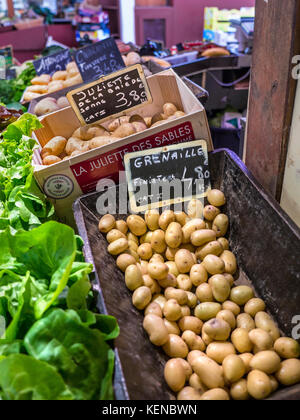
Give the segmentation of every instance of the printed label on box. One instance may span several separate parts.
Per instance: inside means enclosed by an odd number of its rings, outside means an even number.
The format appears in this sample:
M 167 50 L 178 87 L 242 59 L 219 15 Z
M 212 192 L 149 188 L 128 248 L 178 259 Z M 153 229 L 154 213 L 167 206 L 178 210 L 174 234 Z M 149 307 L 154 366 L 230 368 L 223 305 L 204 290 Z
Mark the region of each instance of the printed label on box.
M 44 186 L 43 188 L 46 195 L 51 198 L 56 199 L 62 199 L 66 198 L 71 195 L 74 189 L 74 184 L 73 182 L 68 176 L 64 175 L 53 175 L 51 176 L 45 180 Z
M 182 124 L 153 135 L 111 151 L 100 155 L 99 156 L 71 166 L 71 169 L 83 193 L 87 193 L 95 191 L 99 180 L 105 178 L 110 178 L 117 182 L 118 180 L 119 172 L 124 170 L 124 166 L 123 159 L 125 154 L 133 152 L 139 151 L 181 143 L 195 140 L 195 136 L 191 122 L 186 122 Z

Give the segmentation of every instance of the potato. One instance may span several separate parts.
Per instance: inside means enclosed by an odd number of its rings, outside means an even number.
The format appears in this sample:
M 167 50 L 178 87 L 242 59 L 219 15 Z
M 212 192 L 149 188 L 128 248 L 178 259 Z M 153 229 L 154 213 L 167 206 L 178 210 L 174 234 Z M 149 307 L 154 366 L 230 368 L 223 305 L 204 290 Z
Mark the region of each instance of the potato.
M 151 240 L 153 233 L 152 231 L 149 231 L 144 234 L 144 235 L 140 237 L 140 243 L 141 245 L 145 243 L 151 244 Z
M 204 266 L 208 273 L 212 275 L 225 273 L 224 272 L 225 268 L 225 265 L 223 261 L 218 257 L 214 255 L 208 255 L 204 258 L 203 262 Z
M 184 274 L 190 272 L 191 269 L 194 264 L 194 260 L 192 255 L 190 251 L 183 249 L 181 249 L 176 253 L 175 258 L 175 262 L 178 269 L 180 273 Z
M 52 93 L 58 91 L 62 89 L 64 89 L 65 86 L 64 81 L 54 81 L 49 83 L 47 92 L 50 93 Z
M 100 232 L 104 233 L 108 233 L 110 231 L 115 228 L 116 224 L 116 219 L 111 214 L 107 214 L 101 218 L 99 224 L 99 228 Z
M 168 331 L 164 323 L 162 318 L 153 314 L 149 314 L 144 318 L 143 325 L 144 329 L 145 329 L 149 336 L 150 342 L 156 346 L 163 346 L 168 340 L 169 336 Z
M 180 248 L 173 248 L 167 247 L 165 254 L 165 258 L 169 261 L 175 261 L 175 256 L 179 249 Z
M 172 334 L 169 334 L 167 342 L 163 345 L 163 349 L 168 356 L 172 358 L 181 358 L 185 359 L 187 356 L 189 351 L 187 346 L 183 339 L 176 335 Z
M 165 317 L 168 321 L 178 321 L 182 316 L 182 314 L 181 307 L 175 299 L 171 299 L 167 301 L 164 306 L 163 313 Z
M 181 334 L 181 332 L 176 322 L 172 321 L 168 321 L 167 319 L 164 319 L 164 323 L 167 328 L 169 334 L 174 334 L 180 336 Z
M 222 304 L 222 308 L 225 310 L 229 310 L 230 311 L 236 316 L 240 314 L 241 310 L 239 306 L 233 302 L 229 301 L 227 301 Z
M 272 389 L 272 393 L 276 392 L 279 387 L 279 384 L 277 380 L 274 376 L 269 376 L 269 378 L 271 382 Z
M 213 224 L 212 228 L 216 233 L 217 238 L 225 236 L 227 232 L 229 224 L 229 220 L 227 215 L 223 214 L 218 214 L 220 215 L 217 215 L 213 222 Z
M 137 121 L 135 121 L 131 123 L 133 127 L 134 128 L 136 133 L 139 133 L 144 131 L 148 128 L 145 122 Z
M 68 100 L 65 96 L 63 96 L 57 99 L 57 104 L 60 109 L 62 109 L 66 107 L 69 107 L 70 105 L 69 101 Z
M 210 205 L 206 206 L 205 206 L 203 210 L 203 215 L 205 219 L 209 221 L 213 221 L 217 215 L 218 215 L 222 212 L 217 207 Z
M 130 215 L 127 219 L 127 225 L 129 229 L 133 234 L 137 236 L 141 236 L 145 234 L 147 230 L 147 226 L 143 218 L 139 216 L 135 215 Z
M 157 282 L 157 281 L 153 279 L 147 274 L 143 274 L 143 285 L 150 288 L 152 294 L 157 294 L 161 292 L 161 288 Z
M 219 364 L 222 364 L 225 358 L 230 355 L 235 355 L 236 351 L 232 343 L 226 342 L 213 342 L 208 345 L 208 346 L 206 350 L 206 355 Z
M 233 331 L 236 327 L 236 320 L 234 315 L 231 311 L 227 310 L 223 310 L 219 312 L 216 317 L 217 319 L 221 319 L 227 322 L 230 326 Z
M 202 383 L 198 375 L 194 373 L 193 373 L 189 379 L 189 385 L 200 393 L 201 395 L 207 391 L 207 387 L 203 384 Z
M 136 243 L 137 247 L 139 246 L 139 241 L 138 237 L 131 232 L 128 232 L 127 234 L 127 238 L 129 242 L 131 241 Z
M 23 99 L 25 102 L 29 102 L 33 100 L 34 99 L 39 98 L 41 95 L 39 93 L 31 92 L 27 91 L 27 88 L 24 93 L 24 95 Z
M 186 292 L 182 290 L 173 288 L 174 287 L 168 287 L 165 291 L 165 296 L 168 300 L 171 299 L 175 299 L 180 304 L 178 305 L 183 305 L 187 304 L 188 300 L 188 297 Z
M 298 359 L 290 359 L 283 361 L 280 366 L 280 368 L 276 374 L 276 378 L 280 383 L 281 384 L 285 386 L 290 386 L 298 384 L 300 381 L 300 360 Z
M 243 361 L 239 356 L 235 355 L 228 355 L 224 360 L 222 364 L 224 371 L 224 376 L 226 380 L 230 383 L 234 383 L 240 380 L 244 376 L 246 372 L 246 368 Z
M 191 316 L 191 311 L 188 305 L 182 305 L 181 307 L 182 313 L 182 317 L 184 317 Z
M 92 150 L 106 145 L 112 143 L 112 141 L 115 139 L 112 137 L 106 137 L 100 136 L 102 137 L 96 137 L 89 141 L 89 150 Z M 115 140 L 117 140 L 116 138 Z
M 135 258 L 128 254 L 123 254 L 119 255 L 116 261 L 116 263 L 118 267 L 121 271 L 125 272 L 127 267 L 136 263 L 136 262 Z
M 49 154 L 56 156 L 58 156 L 63 153 L 67 144 L 67 141 L 64 137 L 60 136 L 55 136 L 57 137 L 53 137 L 48 143 L 47 141 L 46 148 L 49 149 L 50 149 L 51 153 Z
M 129 290 L 134 291 L 144 285 L 142 274 L 139 268 L 136 264 L 127 267 L 125 273 L 125 281 L 126 285 Z
M 137 246 L 136 242 L 129 240 L 128 241 L 128 245 L 130 250 L 134 250 L 136 253 L 138 249 L 138 244 Z
M 144 313 L 145 317 L 148 315 L 155 315 L 161 318 L 163 318 L 163 315 L 162 310 L 160 306 L 157 302 L 151 302 L 145 309 Z
M 240 354 L 239 356 L 243 361 L 246 368 L 246 374 L 248 374 L 251 370 L 250 364 L 252 359 L 255 356 L 251 353 L 242 353 L 244 354 Z
M 144 243 L 138 247 L 137 252 L 141 259 L 146 260 L 150 260 L 153 254 L 152 248 L 150 244 L 148 243 Z
M 46 165 L 47 166 L 55 164 L 61 162 L 62 159 L 56 156 L 52 155 L 50 155 L 46 156 L 43 160 L 43 165 Z
M 256 298 L 250 299 L 245 306 L 244 311 L 248 314 L 253 318 L 255 317 L 258 312 L 266 311 L 265 310 L 266 306 L 263 300 Z
M 165 103 L 163 106 L 163 112 L 167 117 L 171 116 L 177 112 L 178 110 L 176 106 L 172 103 Z
M 223 250 L 229 250 L 229 242 L 226 238 L 222 237 L 221 237 L 217 239 L 221 246 L 222 246 Z M 214 230 L 213 232 L 215 233 Z
M 220 256 L 220 258 L 224 261 L 225 265 L 225 272 L 229 274 L 233 275 L 236 273 L 237 269 L 237 263 L 236 259 L 234 255 L 231 251 L 225 250 Z
M 131 52 L 126 56 L 126 60 L 127 66 L 131 66 L 136 64 L 140 64 L 141 62 L 141 58 L 139 54 L 135 52 Z
M 136 130 L 133 124 L 127 122 L 122 124 L 113 132 L 114 136 L 119 138 L 123 138 L 136 134 Z
M 166 251 L 167 245 L 165 241 L 165 233 L 164 231 L 159 229 L 160 230 L 155 230 L 151 238 L 151 246 L 154 251 L 158 253 L 163 253 Z
M 136 264 L 139 266 L 142 273 L 142 275 L 148 275 L 148 263 L 149 265 L 148 261 L 142 260 L 141 259 L 140 263 Z
M 213 295 L 212 288 L 209 284 L 205 283 L 204 283 L 197 287 L 196 291 L 196 295 L 199 300 L 201 303 L 208 302 L 213 302 L 214 300 Z
M 194 265 L 193 265 L 190 271 L 190 278 L 192 282 L 193 285 L 197 287 L 206 282 L 208 278 L 208 274 L 203 264 L 196 264 Z
M 291 359 L 295 358 L 295 359 L 300 357 L 300 347 L 299 343 L 295 340 L 290 338 L 284 337 L 277 339 L 274 345 L 275 350 L 281 358 L 286 359 Z
M 208 191 L 208 195 L 207 198 L 209 203 L 214 206 L 219 207 L 225 205 L 226 201 L 226 199 L 224 193 L 219 190 L 215 189 L 211 189 L 213 190 Z
M 213 318 L 204 324 L 203 329 L 206 334 L 213 340 L 216 341 L 225 341 L 229 338 L 231 331 L 230 325 L 225 321 L 221 320 L 222 319 Z
M 151 290 L 147 287 L 143 286 L 138 288 L 134 291 L 132 298 L 132 302 L 135 307 L 139 310 L 144 310 L 149 303 L 150 303 L 152 296 Z
M 115 256 L 124 253 L 128 248 L 128 243 L 127 239 L 122 238 L 115 241 L 110 244 L 109 245 L 107 249 L 110 254 Z
M 224 388 L 224 379 L 222 369 L 215 361 L 206 356 L 192 358 L 191 363 L 192 368 L 199 377 L 202 383 L 209 389 Z
M 157 294 L 152 297 L 152 302 L 158 303 L 161 308 L 163 311 L 164 306 L 167 301 L 167 299 L 161 294 Z
M 208 229 L 200 229 L 202 230 L 197 230 L 192 233 L 190 238 L 191 242 L 194 246 L 199 247 L 208 243 L 216 240 L 216 232 L 212 230 Z
M 145 220 L 148 228 L 152 231 L 159 230 L 159 223 L 158 225 L 159 218 L 160 216 L 158 211 L 156 210 L 147 210 L 145 214 Z
M 176 277 L 172 274 L 168 273 L 167 277 L 164 278 L 160 280 L 157 280 L 160 286 L 165 289 L 171 287 L 177 287 L 177 282 Z
M 117 229 L 122 232 L 122 233 L 126 235 L 128 231 L 128 227 L 126 222 L 123 220 L 119 220 L 117 221 L 116 222 L 116 229 Z
M 221 305 L 218 303 L 209 302 L 205 302 L 198 305 L 195 309 L 195 316 L 201 320 L 203 321 L 207 321 L 212 319 L 216 317 L 216 316 L 221 310 Z
M 167 244 L 170 248 L 177 248 L 181 245 L 182 241 L 183 234 L 182 233 L 182 229 L 180 224 L 176 222 L 171 222 L 167 228 L 165 235 L 165 240 Z
M 182 318 L 181 318 L 178 324 L 182 332 L 189 330 L 189 331 L 193 331 L 195 334 L 200 335 L 203 326 L 203 322 L 196 317 L 192 316 L 187 316 Z
M 54 112 L 60 109 L 57 103 L 51 100 L 45 98 L 45 99 L 42 100 L 38 102 L 34 109 L 34 113 L 38 116 L 42 116 L 49 113 Z
M 230 394 L 233 400 L 240 401 L 244 401 L 249 400 L 250 396 L 248 392 L 247 384 L 247 380 L 246 379 L 242 379 L 231 385 Z
M 192 331 L 188 330 L 187 330 L 182 334 L 182 338 L 187 345 L 190 350 L 192 351 L 197 350 L 201 351 L 205 351 L 206 347 L 206 346 L 201 338 L 202 337 L 200 337 Z
M 187 291 L 185 292 L 191 291 L 191 290 L 193 286 L 191 281 L 188 275 L 182 274 L 180 274 L 177 278 L 177 287 L 182 290 Z
M 245 313 L 244 313 L 237 316 L 237 327 L 240 328 L 246 329 L 249 332 L 255 329 L 255 323 L 252 317 L 249 315 Z
M 181 363 L 180 359 L 176 358 L 177 359 L 172 359 L 167 362 L 164 369 L 164 377 L 170 389 L 175 392 L 178 392 L 183 389 L 187 379 L 186 377 L 186 373 L 182 363 Z
M 230 300 L 237 304 L 237 305 L 241 306 L 245 305 L 248 301 L 254 297 L 254 293 L 252 289 L 250 287 L 246 286 L 240 286 L 233 288 L 231 291 Z
M 233 344 L 239 353 L 249 353 L 252 351 L 253 345 L 251 341 L 250 340 L 248 331 L 240 328 L 236 328 L 238 329 L 234 330 L 231 336 L 231 340 Z
M 229 395 L 224 389 L 218 388 L 217 389 L 213 389 L 203 394 L 201 398 L 202 401 L 229 401 L 230 399 Z
M 265 399 L 271 395 L 272 389 L 271 382 L 268 376 L 264 373 L 260 371 L 256 370 L 253 371 L 248 374 L 247 384 L 247 388 L 249 393 L 253 398 L 257 400 L 261 400 Z
M 202 357 L 207 355 L 204 352 L 197 350 L 194 351 L 190 351 L 187 358 L 187 362 L 192 366 L 192 362 L 198 358 L 198 357 Z
M 166 231 L 168 227 L 171 223 L 175 222 L 176 220 L 174 212 L 170 210 L 166 210 L 160 215 L 159 220 L 159 227 L 164 231 Z
M 216 301 L 221 303 L 225 302 L 228 298 L 230 294 L 230 286 L 228 282 L 225 277 L 219 274 L 220 275 L 215 275 L 210 278 L 209 283 L 212 288 L 212 290 L 213 296 Z
M 153 278 L 156 280 L 161 280 L 165 279 L 168 275 L 169 269 L 167 265 L 163 263 L 159 262 L 153 262 L 148 264 L 148 274 Z
M 196 258 L 199 259 L 203 261 L 206 256 L 208 255 L 212 255 L 219 256 L 222 254 L 223 250 L 223 249 L 219 242 L 217 241 L 211 241 L 213 242 L 209 242 L 209 243 L 197 248 L 196 251 Z
M 250 363 L 250 367 L 254 370 L 258 370 L 262 371 L 267 374 L 270 375 L 278 371 L 280 367 L 281 360 L 279 356 L 273 351 L 264 351 L 256 354 L 252 359 Z
M 197 218 L 201 218 L 203 215 L 203 205 L 201 201 L 197 199 L 192 199 L 188 204 L 187 213 L 189 217 L 193 219 Z
M 186 291 L 188 298 L 188 300 L 187 305 L 191 308 L 195 308 L 197 304 L 197 296 L 193 293 L 189 291 Z
M 182 231 L 183 235 L 183 239 L 182 243 L 184 244 L 188 244 L 190 241 L 192 233 L 198 230 L 206 229 L 205 228 L 205 223 L 202 219 L 198 218 L 197 218 L 190 221 L 189 221 L 183 226 Z
M 270 334 L 273 340 L 276 341 L 279 337 L 280 339 L 280 333 L 278 328 L 275 323 L 269 315 L 265 312 L 258 312 L 255 317 L 255 323 L 257 328 L 262 329 Z
M 80 152 L 80 154 L 84 153 L 90 150 L 89 147 L 89 142 L 83 141 L 77 138 L 73 137 L 72 137 L 68 139 L 65 151 L 67 154 L 68 155 L 72 155 L 73 152 Z
M 176 221 L 178 223 L 183 227 L 187 222 L 188 220 L 189 222 L 189 218 L 188 215 L 184 212 L 174 212 Z
M 180 401 L 193 401 L 200 400 L 201 398 L 201 394 L 199 391 L 192 387 L 186 387 L 182 389 L 177 396 L 177 400 Z
M 168 261 L 164 263 L 169 267 L 169 274 L 171 274 L 175 276 L 176 278 L 179 274 L 179 272 L 175 263 L 176 262 L 171 261 Z
M 126 239 L 126 237 L 123 233 L 116 229 L 112 229 L 107 235 L 106 238 L 109 244 L 121 238 Z

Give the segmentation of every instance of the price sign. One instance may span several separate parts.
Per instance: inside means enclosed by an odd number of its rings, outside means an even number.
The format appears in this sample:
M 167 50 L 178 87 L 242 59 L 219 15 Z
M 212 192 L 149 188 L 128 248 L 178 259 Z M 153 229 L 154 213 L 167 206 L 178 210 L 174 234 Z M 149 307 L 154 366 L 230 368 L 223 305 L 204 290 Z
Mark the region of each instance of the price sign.
M 210 180 L 210 174 L 206 141 L 201 140 L 160 148 L 127 154 L 124 157 L 130 202 L 131 210 L 135 212 L 142 212 L 152 208 L 157 208 L 185 202 L 195 198 L 204 198 L 211 187 Z
M 123 115 L 124 111 L 132 110 L 146 103 L 151 103 L 152 99 L 143 70 L 141 65 L 135 65 L 100 79 L 94 82 L 87 84 L 68 93 L 67 97 L 82 125 L 95 123 L 107 120 L 113 117 Z
M 117 71 L 125 67 L 125 65 L 120 52 L 113 37 L 82 48 L 76 51 L 75 56 L 75 60 L 84 81 L 88 82 L 99 79 L 101 77 Z
M 71 62 L 72 58 L 69 49 L 64 50 L 57 53 L 46 56 L 34 61 L 33 62 L 37 75 L 45 74 L 52 75 L 57 71 L 65 71 L 67 64 Z

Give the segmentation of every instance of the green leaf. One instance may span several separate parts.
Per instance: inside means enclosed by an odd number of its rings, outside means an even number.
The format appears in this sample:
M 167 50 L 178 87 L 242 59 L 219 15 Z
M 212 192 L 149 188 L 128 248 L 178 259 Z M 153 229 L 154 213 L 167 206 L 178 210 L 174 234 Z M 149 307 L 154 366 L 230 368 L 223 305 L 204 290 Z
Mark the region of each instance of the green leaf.
M 21 340 L 9 341 L 11 340 L 0 340 L 0 356 L 8 356 L 12 354 L 18 354 L 22 352 L 22 344 L 23 344 Z
M 2 399 L 9 400 L 73 400 L 74 398 L 72 394 L 65 384 L 62 378 L 53 367 L 43 362 L 36 360 L 30 356 L 18 354 L 13 354 L 0 361 L 0 386 Z
M 86 309 L 87 307 L 87 303 L 86 299 L 90 290 L 91 290 L 91 285 L 89 279 L 87 275 L 84 275 L 72 285 L 69 289 L 67 296 L 67 305 L 68 309 L 75 309 L 73 310 Z
M 114 400 L 113 381 L 113 374 L 114 370 L 115 356 L 114 352 L 111 348 L 108 353 L 108 368 L 105 376 L 102 381 L 101 385 L 100 400 Z

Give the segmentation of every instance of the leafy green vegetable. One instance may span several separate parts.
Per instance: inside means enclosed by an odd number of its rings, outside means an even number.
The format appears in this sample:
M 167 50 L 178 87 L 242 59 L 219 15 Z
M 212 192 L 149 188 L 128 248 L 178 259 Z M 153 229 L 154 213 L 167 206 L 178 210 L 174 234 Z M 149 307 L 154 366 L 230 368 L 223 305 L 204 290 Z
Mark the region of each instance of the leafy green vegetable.
M 0 386 L 2 390 L 1 395 L 2 399 L 9 400 L 73 400 L 74 398 L 72 394 L 65 384 L 62 378 L 53 367 L 43 362 L 36 360 L 30 356 L 18 354 L 13 354 L 0 361 Z
M 26 63 L 22 72 L 18 75 L 16 79 L 8 80 L 0 80 L 0 103 L 3 103 L 9 106 L 13 103 L 21 100 L 24 90 L 31 84 L 31 80 L 36 76 L 36 73 L 32 62 Z
M 72 310 L 64 311 L 60 309 L 54 309 L 42 319 L 36 322 L 26 335 L 24 341 L 27 352 L 37 359 L 48 363 L 57 369 L 74 395 L 76 399 L 82 400 L 99 399 L 101 391 L 101 378 L 105 380 L 105 396 L 112 386 L 112 371 L 109 358 L 109 348 L 100 332 L 85 326 L 76 312 Z

